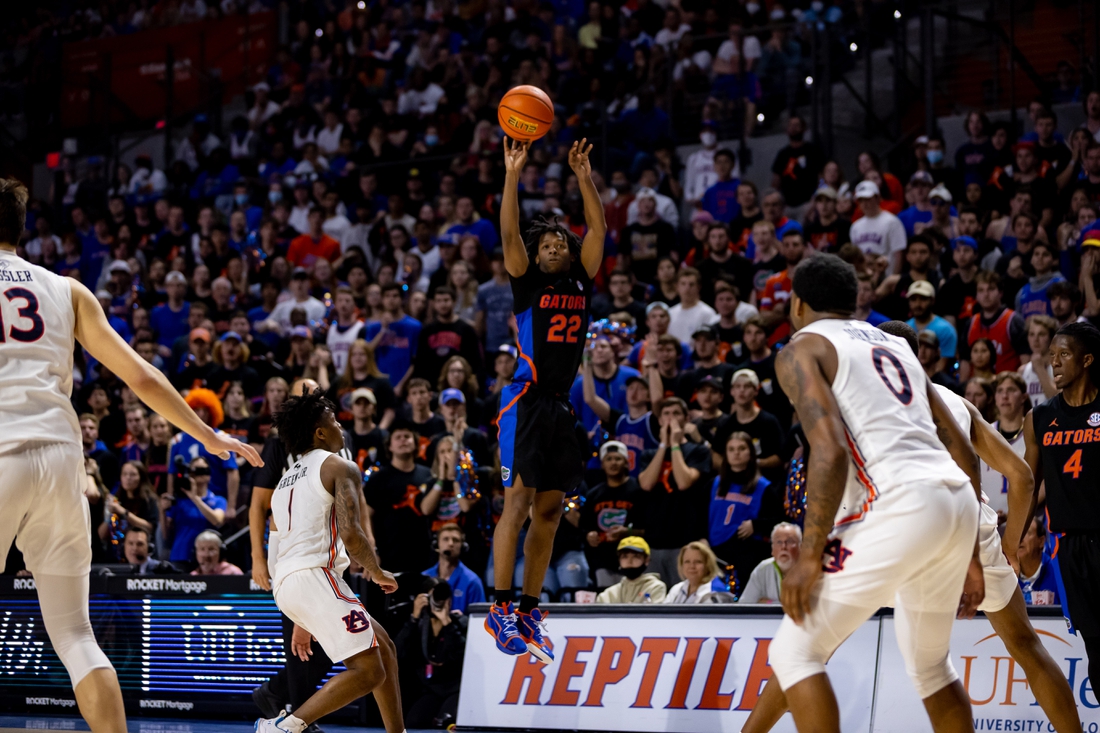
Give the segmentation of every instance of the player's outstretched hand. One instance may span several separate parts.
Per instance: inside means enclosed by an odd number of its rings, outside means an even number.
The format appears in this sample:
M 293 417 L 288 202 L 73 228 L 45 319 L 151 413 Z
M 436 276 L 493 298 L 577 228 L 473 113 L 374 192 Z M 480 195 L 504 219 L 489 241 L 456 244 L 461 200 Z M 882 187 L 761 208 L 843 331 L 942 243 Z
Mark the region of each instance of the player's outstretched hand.
M 784 577 L 781 590 L 781 600 L 784 611 L 796 624 L 801 624 L 805 617 L 812 609 L 812 592 L 823 574 L 820 558 L 805 558 L 796 563 Z
M 388 594 L 395 592 L 398 588 L 398 584 L 394 575 L 388 571 L 380 569 L 377 573 L 372 574 L 371 580 L 380 586 L 383 591 Z
M 312 654 L 311 642 L 316 640 L 310 633 L 301 627 L 295 624 L 292 632 L 291 647 L 292 653 L 303 662 L 308 662 Z
M 210 453 L 224 459 L 228 458 L 230 451 L 244 458 L 253 466 L 258 467 L 263 466 L 264 462 L 257 451 L 250 445 L 237 440 L 224 433 L 215 433 L 211 439 L 204 443 L 204 448 Z
M 504 143 L 504 156 L 506 172 L 521 174 L 526 163 L 528 150 L 530 143 L 526 142 L 515 141 L 505 136 Z
M 587 138 L 584 138 L 580 141 L 575 141 L 571 147 L 568 156 L 569 164 L 571 168 L 578 176 L 590 176 L 592 171 L 589 155 L 594 145 L 587 143 Z
M 958 613 L 958 619 L 969 619 L 974 617 L 985 596 L 984 574 L 983 569 L 978 558 L 972 558 L 968 567 L 962 596 L 960 602 Z

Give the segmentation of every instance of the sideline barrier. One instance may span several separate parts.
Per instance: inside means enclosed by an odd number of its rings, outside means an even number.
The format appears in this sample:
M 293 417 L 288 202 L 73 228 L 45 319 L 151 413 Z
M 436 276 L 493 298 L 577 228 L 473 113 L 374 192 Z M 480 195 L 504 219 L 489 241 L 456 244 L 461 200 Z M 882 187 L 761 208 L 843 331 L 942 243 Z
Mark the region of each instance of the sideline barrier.
M 480 603 L 472 607 L 458 715 L 459 729 L 539 729 L 700 733 L 738 733 L 772 670 L 767 663 L 768 646 L 783 614 L 776 605 L 628 606 L 598 605 L 549 605 L 549 635 L 556 642 L 554 664 L 542 665 L 528 655 L 507 658 L 481 628 L 489 606 Z M 896 645 L 893 614 L 886 608 L 852 634 L 827 667 L 840 705 L 842 730 L 875 733 L 927 732 L 931 728 L 923 707 L 909 681 Z M 1052 731 L 1023 675 L 983 616 L 954 624 L 951 659 L 971 696 L 976 731 Z M 1089 683 L 1083 642 L 1068 633 L 1058 607 L 1032 607 L 1029 611 L 1042 640 L 1070 682 L 1086 732 L 1100 732 L 1100 707 Z M 789 715 L 774 730 L 791 733 L 795 730 Z

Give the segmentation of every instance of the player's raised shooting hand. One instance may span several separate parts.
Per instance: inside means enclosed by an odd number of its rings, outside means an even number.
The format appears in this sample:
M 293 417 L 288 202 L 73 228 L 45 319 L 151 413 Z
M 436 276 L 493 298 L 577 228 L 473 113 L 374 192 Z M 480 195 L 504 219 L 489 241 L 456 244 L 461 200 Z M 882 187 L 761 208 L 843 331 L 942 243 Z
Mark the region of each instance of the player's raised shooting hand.
M 973 556 L 968 567 L 962 595 L 957 616 L 961 618 L 969 619 L 974 617 L 985 596 L 984 573 L 980 560 Z
M 210 439 L 203 442 L 204 448 L 210 453 L 226 460 L 231 452 L 246 459 L 252 466 L 259 467 L 265 465 L 258 452 L 250 445 L 239 441 L 223 433 L 215 433 Z
M 380 586 L 385 593 L 390 594 L 397 590 L 398 584 L 394 575 L 388 571 L 379 569 L 371 573 L 371 580 Z
M 813 590 L 823 574 L 820 557 L 811 557 L 803 556 L 784 577 L 781 589 L 781 600 L 784 611 L 797 624 L 801 624 L 805 617 L 812 609 Z
M 578 142 L 576 140 L 570 149 L 568 157 L 569 164 L 572 170 L 576 173 L 578 177 L 585 176 L 590 176 L 592 171 L 589 156 L 594 145 L 587 143 L 587 137 Z
M 512 140 L 511 138 L 505 137 L 504 142 L 504 152 L 505 168 L 507 173 L 511 173 L 520 174 L 526 163 L 529 146 L 529 142 L 521 142 Z

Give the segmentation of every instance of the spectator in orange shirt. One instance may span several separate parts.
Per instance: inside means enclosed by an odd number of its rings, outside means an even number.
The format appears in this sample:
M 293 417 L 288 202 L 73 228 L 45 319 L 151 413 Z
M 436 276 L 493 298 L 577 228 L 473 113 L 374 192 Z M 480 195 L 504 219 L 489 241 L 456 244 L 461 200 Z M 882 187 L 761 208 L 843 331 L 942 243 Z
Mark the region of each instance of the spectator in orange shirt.
M 311 268 L 317 259 L 325 259 L 334 264 L 341 257 L 341 250 L 339 242 L 323 233 L 324 211 L 318 207 L 313 207 L 308 214 L 309 232 L 295 238 L 291 241 L 287 255 L 287 259 L 294 265 L 307 268 Z
M 806 251 L 805 240 L 802 233 L 796 230 L 788 230 L 783 236 L 779 249 L 787 264 L 785 269 L 770 276 L 766 282 L 763 295 L 759 302 L 761 317 L 769 328 L 773 328 L 769 337 L 769 345 L 774 345 L 790 336 L 790 322 L 788 318 L 789 299 L 792 287 L 791 273 L 796 265 L 805 257 Z

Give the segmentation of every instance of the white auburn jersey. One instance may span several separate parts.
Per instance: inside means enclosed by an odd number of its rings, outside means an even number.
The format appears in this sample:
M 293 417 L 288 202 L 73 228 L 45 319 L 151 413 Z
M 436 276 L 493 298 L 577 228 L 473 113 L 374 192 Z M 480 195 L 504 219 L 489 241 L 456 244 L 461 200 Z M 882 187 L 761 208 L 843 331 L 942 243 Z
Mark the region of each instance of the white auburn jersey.
M 333 453 L 321 450 L 314 450 L 300 456 L 287 470 L 272 495 L 271 510 L 278 530 L 278 543 L 273 581 L 277 585 L 290 574 L 300 570 L 312 568 L 329 568 L 339 577 L 350 563 L 338 530 L 334 496 L 326 491 L 321 482 L 320 474 L 321 466 Z
M 1008 479 L 983 461 L 981 465 L 981 472 L 983 497 L 993 509 L 999 512 L 1008 513 Z M 1011 441 L 1006 439 L 1013 451 L 1023 459 L 1026 447 L 1022 428 Z M 999 431 L 999 422 L 994 422 L 992 428 Z
M 938 438 L 927 396 L 926 375 L 907 342 L 860 320 L 822 319 L 800 329 L 794 339 L 810 333 L 824 337 L 834 346 L 838 367 L 831 387 L 845 426 L 850 465 L 845 493 L 835 521 L 835 529 L 841 529 L 861 520 L 877 499 L 907 484 L 920 483 L 959 487 L 970 483 L 966 475 L 956 464 Z
M 72 391 L 75 317 L 69 280 L 25 261 L 12 251 L 0 249 L 0 427 L 0 454 L 14 450 L 31 441 L 82 444 L 78 419 L 70 400 Z

